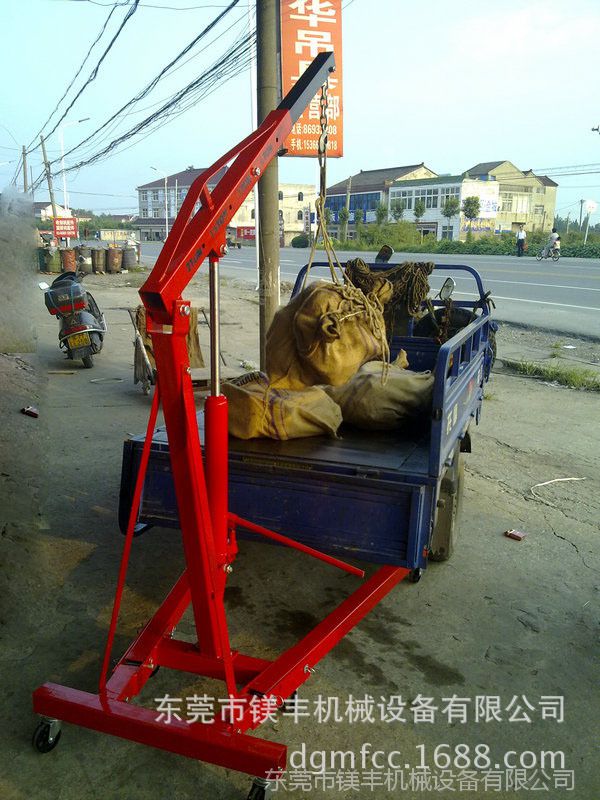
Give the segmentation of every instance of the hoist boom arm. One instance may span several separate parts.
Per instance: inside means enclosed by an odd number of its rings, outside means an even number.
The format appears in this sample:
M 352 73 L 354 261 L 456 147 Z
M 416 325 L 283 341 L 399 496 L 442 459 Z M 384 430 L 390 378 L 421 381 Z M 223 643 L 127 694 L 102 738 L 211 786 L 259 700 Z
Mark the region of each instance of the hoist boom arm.
M 168 324 L 172 322 L 174 303 L 181 295 L 206 257 L 212 255 L 219 258 L 224 251 L 227 226 L 268 165 L 281 149 L 295 122 L 335 68 L 334 55 L 330 52 L 319 54 L 277 108 L 268 115 L 256 131 L 227 153 L 199 176 L 191 186 L 151 274 L 140 290 L 140 296 L 152 320 L 157 323 Z M 216 174 L 230 163 L 230 166 L 210 192 L 209 185 Z M 201 208 L 194 214 L 195 204 L 201 200 Z

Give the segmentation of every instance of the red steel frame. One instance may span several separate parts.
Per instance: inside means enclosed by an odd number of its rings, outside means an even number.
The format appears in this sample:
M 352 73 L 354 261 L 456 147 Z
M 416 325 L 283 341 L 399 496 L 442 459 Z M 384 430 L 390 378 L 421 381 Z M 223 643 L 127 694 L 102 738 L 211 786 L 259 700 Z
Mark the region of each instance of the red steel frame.
M 189 304 L 180 296 L 206 256 L 209 260 L 212 282 L 218 282 L 218 259 L 225 251 L 225 228 L 272 158 L 276 156 L 300 113 L 333 69 L 333 53 L 320 54 L 276 111 L 272 111 L 256 131 L 207 170 L 192 185 L 155 266 L 140 292 L 147 313 L 159 378 L 153 400 L 124 546 L 113 610 L 97 695 L 47 682 L 33 692 L 33 710 L 46 718 L 61 720 L 257 776 L 274 775 L 286 767 L 286 746 L 247 735 L 271 714 L 270 701 L 278 706 L 308 679 L 314 667 L 409 571 L 401 567 L 383 566 L 298 643 L 271 662 L 231 650 L 224 599 L 226 581 L 237 552 L 236 529 L 240 526 L 294 548 L 362 578 L 363 571 L 228 512 L 228 438 L 227 399 L 219 393 L 218 379 L 205 406 L 206 476 L 204 470 L 186 343 L 189 321 Z M 171 463 L 178 505 L 186 568 L 165 600 L 108 676 L 110 659 L 151 443 L 161 399 L 168 436 Z M 243 711 L 234 719 L 223 716 L 210 723 L 157 720 L 157 711 L 131 704 L 158 665 L 225 681 L 227 695 L 238 700 Z M 193 644 L 173 638 L 176 625 L 191 603 L 198 642 Z M 207 182 L 226 164 L 231 165 L 211 193 Z M 211 328 L 218 327 L 218 307 L 211 301 Z M 211 345 L 211 363 L 214 372 L 219 361 Z M 194 215 L 194 205 L 200 198 L 203 207 Z M 257 697 L 267 701 L 256 705 Z

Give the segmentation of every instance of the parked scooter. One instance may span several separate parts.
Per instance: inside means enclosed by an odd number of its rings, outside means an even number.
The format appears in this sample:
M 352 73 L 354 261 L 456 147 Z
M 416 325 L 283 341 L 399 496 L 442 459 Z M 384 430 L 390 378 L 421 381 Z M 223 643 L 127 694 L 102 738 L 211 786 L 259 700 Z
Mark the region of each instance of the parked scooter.
M 82 276 L 69 272 L 59 275 L 50 286 L 44 282 L 37 284 L 44 292 L 45 303 L 50 314 L 57 317 L 59 324 L 59 347 L 65 351 L 69 359 L 81 359 L 85 368 L 93 368 L 93 356 L 101 351 L 107 328 L 105 318 L 91 294 L 85 290 L 81 284 Z

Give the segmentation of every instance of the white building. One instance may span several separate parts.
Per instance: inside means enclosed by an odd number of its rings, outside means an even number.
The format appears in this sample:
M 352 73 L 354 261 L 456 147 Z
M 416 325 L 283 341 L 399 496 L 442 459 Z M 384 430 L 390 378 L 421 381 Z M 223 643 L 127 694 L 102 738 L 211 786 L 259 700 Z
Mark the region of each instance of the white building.
M 417 224 L 417 228 L 424 235 L 431 235 L 438 239 L 464 239 L 470 225 L 473 233 L 494 233 L 500 200 L 499 185 L 495 180 L 481 180 L 469 178 L 462 175 L 453 175 L 424 179 L 395 181 L 389 192 L 389 219 L 394 220 L 394 211 L 399 203 L 403 208 L 402 220 L 415 221 L 414 212 L 416 202 L 420 199 L 425 203 L 425 213 Z M 480 202 L 480 216 L 470 224 L 459 209 L 456 215 L 449 219 L 442 214 L 446 201 L 451 198 L 457 199 L 461 210 L 465 198 L 476 196 Z
M 315 211 L 316 190 L 313 184 L 280 184 L 279 193 L 279 212 L 280 228 L 285 245 L 289 244 L 292 238 L 305 230 L 307 217 Z M 165 231 L 165 179 L 161 178 L 138 187 L 139 211 L 137 223 L 142 241 L 163 239 Z M 170 229 L 188 191 L 194 180 L 206 170 L 189 167 L 184 171 L 167 176 L 167 201 L 168 225 Z M 228 227 L 227 232 L 229 236 L 236 237 L 239 227 L 244 229 L 243 237 L 249 241 L 254 241 L 253 230 L 255 223 L 255 214 L 253 193 L 251 193 L 234 216 Z M 226 171 L 226 166 L 216 174 L 209 184 L 209 191 L 214 188 Z M 196 212 L 201 204 L 199 200 L 195 205 Z

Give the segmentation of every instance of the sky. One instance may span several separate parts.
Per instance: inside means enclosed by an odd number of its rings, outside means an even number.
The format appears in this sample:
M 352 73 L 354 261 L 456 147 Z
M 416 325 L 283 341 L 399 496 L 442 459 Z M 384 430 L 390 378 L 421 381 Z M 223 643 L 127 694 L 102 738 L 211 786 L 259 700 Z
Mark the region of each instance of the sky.
M 552 175 L 558 184 L 557 214 L 579 216 L 579 198 L 600 201 L 600 135 L 590 129 L 600 123 L 600 99 L 597 87 L 597 55 L 600 38 L 600 3 L 596 0 L 504 0 L 496 3 L 432 0 L 425 4 L 394 0 L 343 0 L 344 157 L 328 160 L 328 186 L 362 170 L 422 163 L 438 173 L 460 173 L 481 161 L 510 160 L 518 167 Z M 0 0 L 3 39 L 0 66 L 4 78 L 0 100 L 0 189 L 10 184 L 23 145 L 37 145 L 37 137 L 113 8 L 109 0 Z M 128 148 L 98 163 L 67 174 L 71 206 L 113 213 L 137 209 L 136 187 L 160 177 L 153 167 L 171 174 L 189 166 L 208 167 L 252 130 L 252 84 L 249 67 L 149 136 L 141 135 L 130 141 Z M 66 116 L 65 150 L 79 143 L 141 89 L 228 5 L 228 0 L 142 0 L 90 84 Z M 190 54 L 189 62 L 161 82 L 136 108 L 129 106 L 109 139 L 145 117 L 159 101 L 168 98 L 214 63 L 246 29 L 255 0 L 241 0 Z M 126 5 L 115 9 L 105 33 L 58 111 L 63 111 L 91 71 L 128 11 Z M 280 182 L 314 183 L 318 174 L 315 159 L 280 157 Z M 36 180 L 42 169 L 39 148 L 28 157 Z M 59 157 L 58 131 L 48 136 L 49 157 Z M 57 199 L 62 202 L 62 179 L 55 176 Z M 43 187 L 37 190 L 36 200 L 48 198 Z M 67 168 L 79 159 L 66 156 Z M 556 176 L 557 172 L 589 173 Z M 592 224 L 600 219 L 600 210 L 592 218 Z M 98 147 L 81 151 L 92 154 Z

